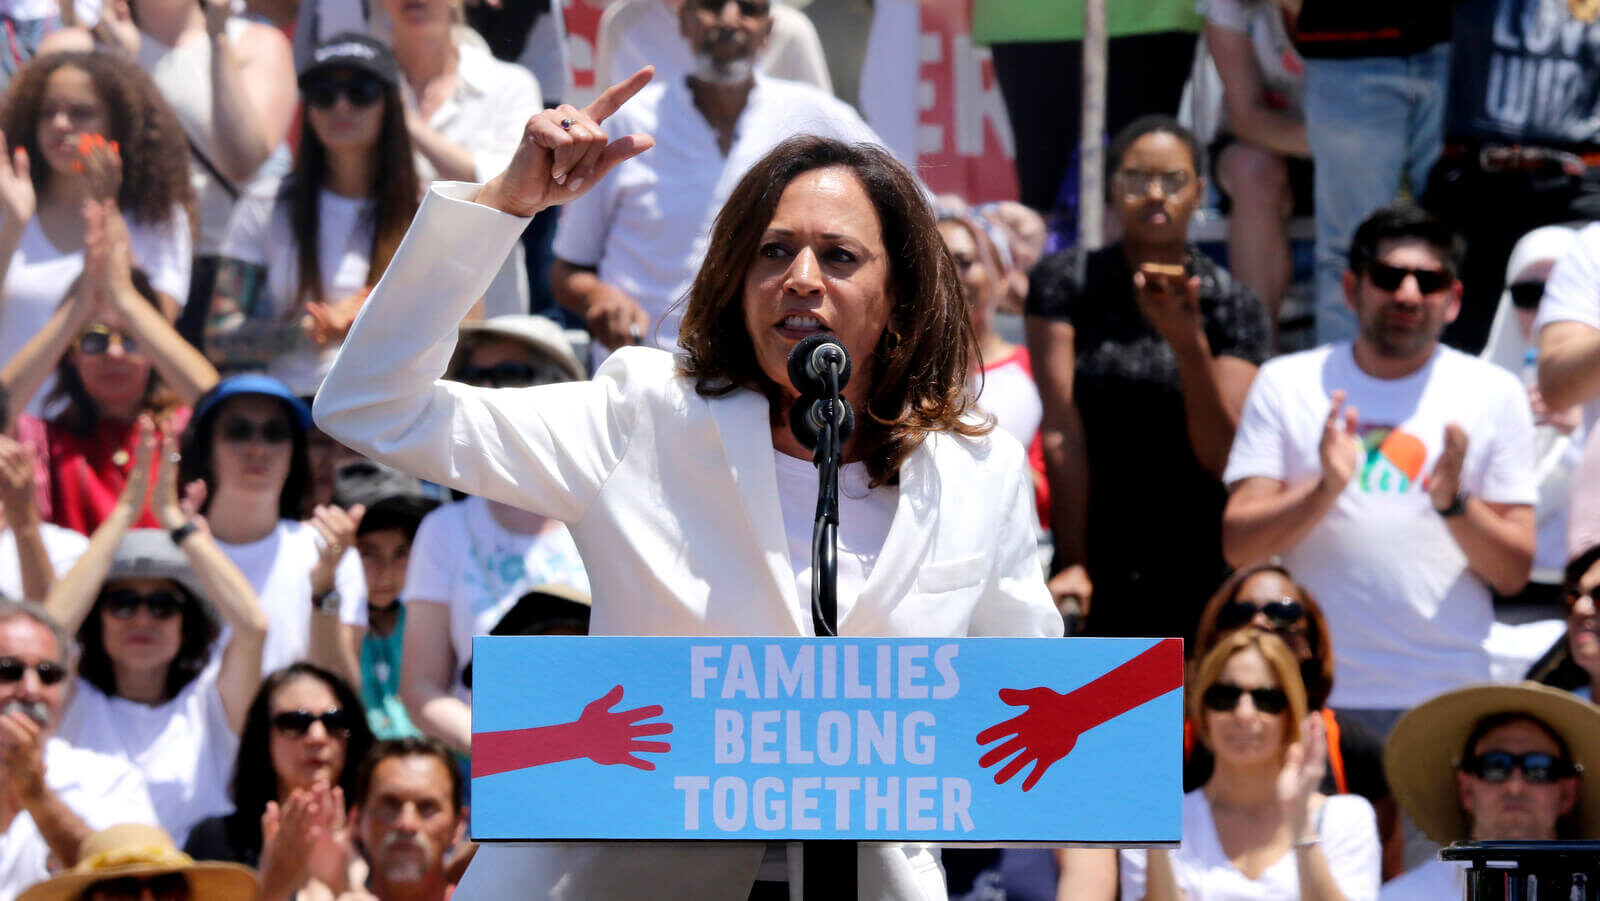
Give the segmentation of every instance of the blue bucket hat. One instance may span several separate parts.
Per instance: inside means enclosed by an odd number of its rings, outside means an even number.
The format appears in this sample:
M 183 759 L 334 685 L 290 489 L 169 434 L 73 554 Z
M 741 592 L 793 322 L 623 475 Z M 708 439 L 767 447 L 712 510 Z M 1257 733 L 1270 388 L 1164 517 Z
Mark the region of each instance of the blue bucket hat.
M 226 377 L 203 397 L 191 414 L 194 421 L 202 421 L 228 399 L 246 395 L 256 395 L 270 397 L 282 401 L 292 413 L 296 424 L 301 431 L 309 431 L 313 425 L 312 415 L 309 407 L 280 380 L 260 373 L 248 373 Z

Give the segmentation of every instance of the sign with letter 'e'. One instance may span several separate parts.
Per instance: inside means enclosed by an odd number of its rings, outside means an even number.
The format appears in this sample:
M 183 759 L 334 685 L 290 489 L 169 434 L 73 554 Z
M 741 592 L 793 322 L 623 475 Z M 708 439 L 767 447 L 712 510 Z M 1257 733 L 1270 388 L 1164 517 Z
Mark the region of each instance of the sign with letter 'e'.
M 1182 725 L 1182 645 L 1177 639 L 919 639 L 480 637 L 474 640 L 472 832 L 477 841 L 560 840 L 831 840 L 948 843 L 1070 842 L 1168 846 L 1180 840 Z

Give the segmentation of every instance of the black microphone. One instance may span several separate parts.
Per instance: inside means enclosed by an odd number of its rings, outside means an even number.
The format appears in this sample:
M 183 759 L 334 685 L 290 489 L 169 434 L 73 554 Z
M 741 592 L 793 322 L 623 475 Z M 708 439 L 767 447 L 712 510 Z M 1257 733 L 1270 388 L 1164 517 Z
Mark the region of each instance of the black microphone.
M 841 390 L 848 383 L 852 369 L 848 351 L 835 335 L 821 331 L 798 342 L 789 353 L 787 367 L 792 386 L 801 395 L 826 395 L 829 390 L 823 373 L 831 370 L 837 374 L 837 387 Z
M 829 412 L 828 407 L 834 400 L 813 395 L 804 395 L 797 400 L 790 413 L 790 431 L 802 446 L 815 451 Z M 851 405 L 841 397 L 836 401 L 840 405 L 838 428 L 840 445 L 848 440 L 853 431 L 855 419 Z

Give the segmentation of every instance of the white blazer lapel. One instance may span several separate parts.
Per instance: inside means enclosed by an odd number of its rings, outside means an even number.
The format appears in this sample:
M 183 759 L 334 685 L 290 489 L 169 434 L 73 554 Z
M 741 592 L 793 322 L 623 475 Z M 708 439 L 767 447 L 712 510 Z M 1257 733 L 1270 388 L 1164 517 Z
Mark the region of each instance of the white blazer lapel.
M 899 496 L 887 536 L 859 597 L 854 600 L 840 625 L 840 635 L 875 635 L 885 613 L 914 590 L 918 573 L 931 548 L 940 495 L 938 470 L 935 464 L 933 446 L 940 436 L 930 434 L 903 463 L 900 469 Z
M 779 500 L 767 400 L 752 391 L 737 391 L 730 395 L 708 401 L 738 494 L 738 498 L 765 557 L 766 566 L 775 584 L 766 596 L 780 598 L 797 635 L 813 635 L 808 604 L 802 619 L 802 607 L 798 600 Z M 708 503 L 724 503 L 722 499 L 708 499 Z

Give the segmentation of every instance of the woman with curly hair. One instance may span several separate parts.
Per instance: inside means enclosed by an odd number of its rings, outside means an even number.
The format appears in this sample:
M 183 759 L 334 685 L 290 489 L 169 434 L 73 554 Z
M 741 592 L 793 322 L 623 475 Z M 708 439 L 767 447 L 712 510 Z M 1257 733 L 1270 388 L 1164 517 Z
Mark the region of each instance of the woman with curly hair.
M 186 163 L 187 151 L 178 121 L 153 84 L 136 65 L 111 53 L 71 53 L 45 55 L 26 64 L 13 80 L 0 113 L 0 315 L 0 360 L 8 360 L 47 322 L 84 266 L 85 201 L 115 200 L 116 210 L 127 219 L 134 266 L 146 272 L 170 320 L 187 296 L 191 255 L 189 212 L 192 200 Z

